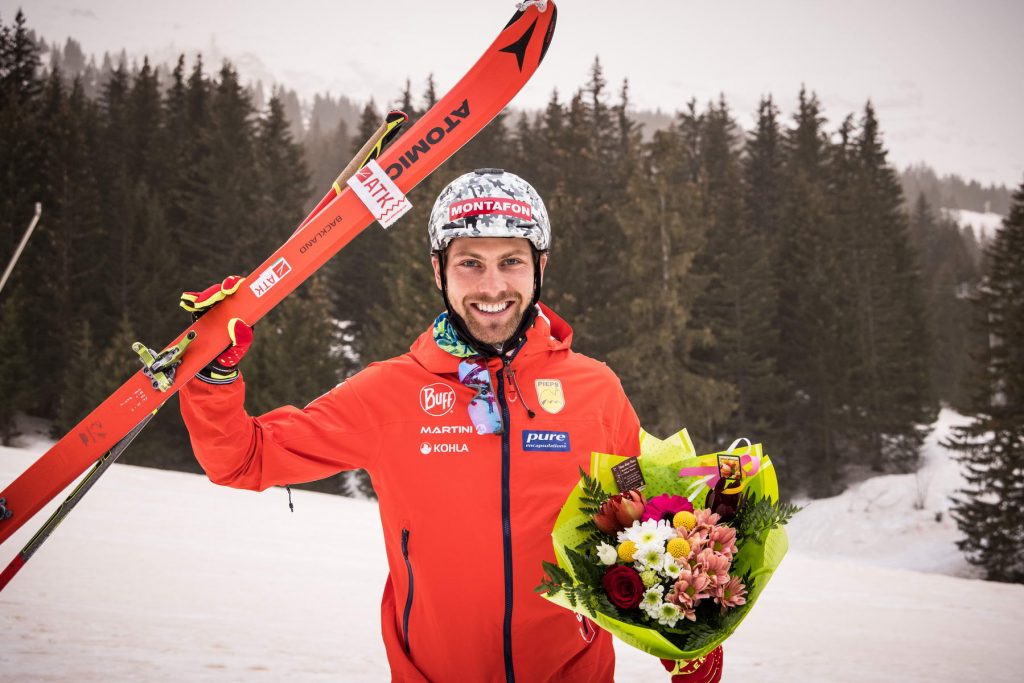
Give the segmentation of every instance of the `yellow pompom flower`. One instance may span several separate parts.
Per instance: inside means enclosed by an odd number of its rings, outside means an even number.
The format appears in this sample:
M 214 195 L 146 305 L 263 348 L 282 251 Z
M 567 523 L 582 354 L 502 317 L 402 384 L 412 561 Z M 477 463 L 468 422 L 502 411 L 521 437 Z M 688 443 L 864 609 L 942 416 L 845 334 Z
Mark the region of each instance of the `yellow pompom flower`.
M 673 517 L 673 526 L 678 529 L 680 528 L 684 528 L 688 531 L 692 531 L 696 525 L 696 517 L 692 512 L 686 511 L 680 511 Z
M 632 562 L 637 549 L 636 543 L 630 540 L 626 540 L 618 546 L 618 557 L 625 562 Z
M 668 541 L 666 548 L 669 554 L 678 559 L 687 557 L 689 555 L 691 548 L 689 543 L 685 539 L 676 537 Z

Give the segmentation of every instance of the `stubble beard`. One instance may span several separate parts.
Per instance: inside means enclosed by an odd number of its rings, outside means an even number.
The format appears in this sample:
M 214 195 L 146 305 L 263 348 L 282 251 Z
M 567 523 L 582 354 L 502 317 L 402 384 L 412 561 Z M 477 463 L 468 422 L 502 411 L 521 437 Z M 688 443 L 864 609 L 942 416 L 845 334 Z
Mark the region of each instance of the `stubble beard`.
M 514 301 L 510 307 L 514 312 L 510 317 L 492 321 L 480 318 L 478 312 L 464 299 L 461 303 L 461 309 L 457 311 L 464 320 L 469 331 L 476 339 L 484 343 L 496 346 L 505 342 L 514 334 L 523 318 L 527 307 L 521 295 L 515 292 L 510 292 L 505 295 L 484 303 L 499 303 L 510 300 Z

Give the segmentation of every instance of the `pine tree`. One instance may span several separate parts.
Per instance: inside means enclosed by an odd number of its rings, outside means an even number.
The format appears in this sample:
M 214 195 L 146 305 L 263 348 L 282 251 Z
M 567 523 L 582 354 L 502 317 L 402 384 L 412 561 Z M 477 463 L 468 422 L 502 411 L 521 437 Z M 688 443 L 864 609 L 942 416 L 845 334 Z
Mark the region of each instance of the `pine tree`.
M 626 238 L 621 213 L 616 210 L 624 181 L 621 136 L 600 63 L 595 58 L 588 82 L 572 99 L 565 117 L 568 123 L 558 139 L 549 138 L 556 148 L 569 151 L 562 156 L 567 162 L 559 171 L 563 178 L 552 188 L 540 183 L 533 183 L 545 201 L 553 228 L 552 257 L 546 274 L 545 298 L 564 317 L 574 323 L 574 344 L 580 351 L 602 359 L 622 344 L 621 321 L 615 307 L 606 304 L 614 300 L 624 275 L 615 258 Z
M 953 515 L 964 537 L 957 545 L 967 554 L 968 561 L 983 567 L 990 580 L 1024 583 L 1024 479 L 1020 476 L 1024 468 L 1024 187 L 1023 183 L 1014 194 L 1010 213 L 987 252 L 991 264 L 974 301 L 981 330 L 988 335 L 989 342 L 977 359 L 976 388 L 971 404 L 971 424 L 956 429 L 947 445 L 959 451 L 967 485 L 954 499 Z
M 33 203 L 43 200 L 43 179 L 39 171 L 38 117 L 34 115 L 33 107 L 44 86 L 39 71 L 39 53 L 25 26 L 24 14 L 19 10 L 12 28 L 0 23 L 0 151 L 0 224 L 0 260 L 6 265 L 21 237 L 33 210 Z
M 56 431 L 65 433 L 75 426 L 80 419 L 96 406 L 89 403 L 92 397 L 87 395 L 83 389 L 87 378 L 95 371 L 96 351 L 93 339 L 92 327 L 88 319 L 84 319 L 77 326 L 69 326 L 65 331 L 69 347 L 67 351 L 68 362 L 63 377 L 63 385 L 54 425 Z
M 608 361 L 619 376 L 645 430 L 664 437 L 689 425 L 704 447 L 710 443 L 703 438 L 714 424 L 725 422 L 734 406 L 732 389 L 726 384 L 694 370 L 693 351 L 709 339 L 706 330 L 691 319 L 695 301 L 705 287 L 704 279 L 694 274 L 694 256 L 703 243 L 705 226 L 700 217 L 702 200 L 700 187 L 691 175 L 684 151 L 686 113 L 672 130 L 655 132 L 652 141 L 645 146 L 638 171 L 626 180 L 619 203 L 620 219 L 625 227 L 626 239 L 621 248 L 605 255 L 621 269 L 626 284 L 613 306 L 619 318 L 620 345 L 608 354 Z
M 753 402 L 758 424 L 763 431 L 763 440 L 770 450 L 774 462 L 785 472 L 789 452 L 786 446 L 792 442 L 786 419 L 794 393 L 778 369 L 779 347 L 779 293 L 784 272 L 779 242 L 783 231 L 783 204 L 779 200 L 784 190 L 784 150 L 778 110 L 771 97 L 767 95 L 759 104 L 755 128 L 748 135 L 744 151 L 743 166 L 745 219 L 748 230 L 745 239 L 751 243 L 753 252 L 762 254 L 768 271 L 756 279 L 756 295 L 763 310 L 755 315 L 761 324 L 757 337 L 770 363 L 770 370 L 755 394 Z
M 126 163 L 128 175 L 132 182 L 145 182 L 150 190 L 157 191 L 166 175 L 164 165 L 164 150 L 160 148 L 160 132 L 162 121 L 160 86 L 156 72 L 151 68 L 148 57 L 143 59 L 143 67 L 134 76 L 130 92 L 127 97 L 126 108 L 127 136 Z
M 26 322 L 39 333 L 31 360 L 33 379 L 30 405 L 47 415 L 56 411 L 67 365 L 68 331 L 76 328 L 79 320 L 115 320 L 114 316 L 107 316 L 109 283 L 102 275 L 110 263 L 105 249 L 101 207 L 102 201 L 97 179 L 97 138 L 99 131 L 95 105 L 85 100 L 77 80 L 68 96 L 60 72 L 52 72 L 40 103 L 38 128 L 40 132 L 39 171 L 43 180 L 44 214 L 35 249 L 26 251 L 23 275 L 34 283 L 26 292 Z
M 272 97 L 266 115 L 260 119 L 256 132 L 255 157 L 255 181 L 259 192 L 258 201 L 261 232 L 266 235 L 265 243 L 269 245 L 282 241 L 292 233 L 304 216 L 302 204 L 310 192 L 309 174 L 299 145 L 294 141 L 280 100 Z
M 970 319 L 970 302 L 966 295 L 976 287 L 979 276 L 975 261 L 959 228 L 952 220 L 936 217 L 924 193 L 920 193 L 909 218 L 910 240 L 920 268 L 929 337 L 932 341 L 932 351 L 928 363 L 932 393 L 937 399 L 956 407 L 965 407 L 969 405 L 968 377 L 970 372 L 970 354 L 985 341 L 972 331 L 969 325 L 953 323 Z
M 20 319 L 17 291 L 8 290 L 0 307 L 0 346 L 4 351 L 0 356 L 0 444 L 10 446 L 12 438 L 16 434 L 15 423 L 16 412 L 23 408 L 30 377 L 30 366 L 26 351 L 28 347 L 26 331 Z
M 845 288 L 841 269 L 842 255 L 836 235 L 836 225 L 830 210 L 828 179 L 830 170 L 828 141 L 823 129 L 824 120 L 817 97 L 801 89 L 794 127 L 783 135 L 786 154 L 782 231 L 779 237 L 779 349 L 776 365 L 792 389 L 794 399 L 788 414 L 788 433 L 792 435 L 790 469 L 813 495 L 829 495 L 841 490 L 842 436 L 844 432 L 843 395 L 848 383 L 841 312 Z
M 24 106 L 40 94 L 42 90 L 40 50 L 26 24 L 26 19 L 23 11 L 19 9 L 15 16 L 13 30 L 4 27 L 3 38 L 0 42 L 0 109 L 12 106 Z
M 695 272 L 707 280 L 707 287 L 695 306 L 695 319 L 711 331 L 710 344 L 698 355 L 704 373 L 735 388 L 735 411 L 729 419 L 704 436 L 714 443 L 727 442 L 742 434 L 763 439 L 779 390 L 774 368 L 774 324 L 777 302 L 772 281 L 767 240 L 750 224 L 745 211 L 742 169 L 737 144 L 739 133 L 723 98 L 716 107 L 710 106 L 704 118 L 704 129 L 700 146 L 701 186 L 706 196 L 704 217 L 706 242 L 695 263 Z
M 126 65 L 122 59 L 104 86 L 100 102 L 102 110 L 98 166 L 98 182 L 103 191 L 101 220 L 106 229 L 101 238 L 105 241 L 106 263 L 109 275 L 107 296 L 108 304 L 105 308 L 106 317 L 97 323 L 97 330 L 110 330 L 116 325 L 118 316 L 125 312 L 134 300 L 131 292 L 133 281 L 133 261 L 139 237 L 137 227 L 130 217 L 134 208 L 131 204 L 131 189 L 135 184 L 131 176 L 128 165 L 132 141 L 129 136 L 131 118 L 128 103 L 131 84 Z
M 208 152 L 199 162 L 201 176 L 207 188 L 202 197 L 207 201 L 204 224 L 206 232 L 200 245 L 205 253 L 217 256 L 218 263 L 210 265 L 219 268 L 219 278 L 226 272 L 247 272 L 261 262 L 267 254 L 266 244 L 276 244 L 276 238 L 263 234 L 262 225 L 257 221 L 238 220 L 256 203 L 258 191 L 255 173 L 255 132 L 256 116 L 247 93 L 240 83 L 237 71 L 226 61 L 218 72 L 218 79 L 213 83 L 210 101 L 210 125 L 207 130 Z M 221 246 L 225 232 L 231 233 L 232 248 L 226 258 Z
M 304 214 L 308 214 L 319 202 L 337 177 L 346 162 L 354 153 L 348 125 L 343 119 L 338 118 L 334 126 L 329 129 L 324 129 L 318 119 L 314 119 L 302 143 L 305 160 L 310 173 L 310 191 L 304 205 Z
M 855 156 L 851 159 L 852 177 L 844 185 L 855 190 L 840 221 L 851 219 L 853 224 L 842 223 L 841 243 L 848 245 L 843 265 L 850 283 L 849 322 L 845 325 L 854 343 L 848 362 L 851 371 L 850 390 L 846 398 L 852 406 L 851 436 L 860 447 L 860 456 L 879 471 L 888 466 L 907 472 L 916 466 L 919 448 L 936 411 L 929 390 L 926 363 L 931 345 L 925 325 L 920 283 L 911 254 L 901 188 L 888 162 L 872 105 L 866 104 L 858 135 L 851 148 Z M 846 166 L 838 160 L 832 165 L 838 170 Z

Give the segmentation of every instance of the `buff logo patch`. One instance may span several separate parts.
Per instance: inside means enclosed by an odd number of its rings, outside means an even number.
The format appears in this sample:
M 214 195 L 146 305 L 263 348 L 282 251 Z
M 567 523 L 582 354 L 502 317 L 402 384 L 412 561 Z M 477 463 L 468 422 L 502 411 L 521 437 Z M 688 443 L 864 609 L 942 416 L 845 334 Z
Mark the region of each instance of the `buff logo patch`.
M 525 202 L 513 199 L 481 197 L 463 200 L 452 203 L 449 208 L 450 214 L 450 222 L 463 218 L 480 215 L 491 215 L 495 214 L 518 217 L 525 221 L 533 221 L 531 205 Z
M 570 438 L 568 432 L 544 431 L 524 431 L 522 434 L 522 447 L 525 452 L 570 452 Z
M 419 397 L 420 405 L 423 411 L 429 415 L 436 417 L 445 415 L 453 410 L 455 403 L 455 392 L 453 388 L 446 384 L 440 383 L 435 383 L 421 388 Z

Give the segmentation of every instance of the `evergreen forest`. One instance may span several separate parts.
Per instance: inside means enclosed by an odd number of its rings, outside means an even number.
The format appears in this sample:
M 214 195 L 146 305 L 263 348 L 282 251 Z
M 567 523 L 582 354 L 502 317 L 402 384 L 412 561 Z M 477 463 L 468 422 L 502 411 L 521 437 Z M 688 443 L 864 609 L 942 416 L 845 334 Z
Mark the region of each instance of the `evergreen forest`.
M 429 264 L 425 222 L 437 192 L 456 175 L 485 165 L 512 169 L 537 186 L 551 215 L 554 241 L 544 300 L 574 327 L 574 348 L 606 362 L 617 372 L 647 431 L 663 437 L 685 426 L 707 452 L 744 435 L 765 443 L 791 494 L 830 496 L 869 473 L 914 471 L 923 439 L 942 404 L 973 414 L 983 411 L 996 386 L 1014 406 L 1018 440 L 1021 432 L 1020 387 L 991 377 L 978 381 L 994 332 L 978 322 L 999 295 L 983 285 L 994 254 L 938 211 L 936 178 L 918 170 L 916 198 L 908 204 L 901 176 L 888 161 L 883 125 L 869 101 L 857 112 L 825 112 L 813 89 L 763 97 L 748 131 L 726 100 L 680 102 L 668 126 L 645 131 L 633 115 L 627 83 L 608 84 L 597 59 L 574 93 L 552 95 L 543 112 L 504 114 L 409 195 L 415 207 L 391 231 L 369 228 L 256 327 L 256 343 L 242 366 L 248 387 L 247 408 L 254 414 L 285 404 L 302 406 L 370 362 L 402 353 L 441 309 Z M 294 94 L 277 88 L 269 98 L 244 83 L 234 66 L 181 58 L 173 65 L 86 60 L 73 41 L 47 59 L 20 11 L 11 24 L 0 22 L 0 263 L 7 264 L 40 201 L 43 218 L 0 297 L 0 434 L 6 444 L 16 437 L 18 413 L 47 419 L 61 435 L 138 368 L 132 341 L 160 347 L 190 321 L 177 304 L 181 291 L 201 289 L 229 274 L 247 274 L 288 237 L 381 119 L 386 107 L 318 96 L 310 126 L 299 120 Z M 174 400 L 124 455 L 127 463 L 198 471 Z M 419 92 L 408 83 L 380 97 L 415 118 L 439 98 L 432 77 Z M 315 484 L 320 491 L 373 494 L 365 476 L 341 476 Z M 1020 260 L 1003 273 L 1021 289 Z M 963 197 L 983 197 L 982 189 L 962 183 Z M 986 431 L 962 434 L 965 449 Z M 1019 224 L 1022 198 L 1018 193 L 1012 211 Z

